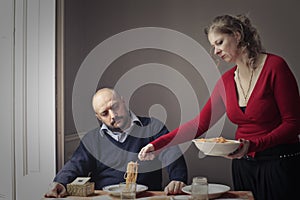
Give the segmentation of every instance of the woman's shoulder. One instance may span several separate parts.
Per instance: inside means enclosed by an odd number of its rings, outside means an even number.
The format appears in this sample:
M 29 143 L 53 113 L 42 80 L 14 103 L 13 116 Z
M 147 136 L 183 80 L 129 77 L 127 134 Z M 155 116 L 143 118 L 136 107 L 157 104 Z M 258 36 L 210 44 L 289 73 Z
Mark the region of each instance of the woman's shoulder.
M 267 58 L 266 62 L 268 63 L 270 62 L 275 64 L 276 63 L 280 64 L 285 63 L 286 63 L 285 59 L 282 57 L 278 55 L 270 53 L 267 53 Z
M 267 53 L 267 58 L 265 62 L 266 62 L 265 65 L 266 68 L 272 71 L 282 71 L 282 70 L 284 71 L 288 69 L 289 69 L 288 65 L 284 58 L 278 55 L 270 53 Z

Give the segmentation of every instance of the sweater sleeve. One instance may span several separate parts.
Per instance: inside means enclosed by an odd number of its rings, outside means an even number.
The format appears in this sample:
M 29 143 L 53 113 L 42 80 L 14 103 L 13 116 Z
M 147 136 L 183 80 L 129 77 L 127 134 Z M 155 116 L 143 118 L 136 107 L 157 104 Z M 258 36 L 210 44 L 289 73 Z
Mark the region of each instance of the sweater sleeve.
M 296 80 L 292 72 L 285 61 L 282 59 L 278 59 L 272 63 L 272 70 L 270 79 L 274 97 L 276 103 L 280 114 L 281 122 L 277 127 L 267 134 L 261 137 L 252 138 L 250 147 L 248 152 L 258 152 L 263 150 L 269 147 L 275 146 L 279 144 L 286 144 L 296 142 L 298 138 L 298 134 L 300 133 L 300 101 L 298 88 Z
M 88 151 L 85 147 L 82 141 L 74 153 L 71 158 L 63 167 L 57 174 L 54 179 L 55 182 L 59 182 L 65 186 L 76 178 L 80 176 L 88 176 L 89 172 L 94 168 L 95 161 L 94 158 Z
M 183 155 L 180 149 L 177 145 L 173 146 L 165 149 L 159 154 L 158 159 L 162 162 L 163 166 L 166 166 L 170 181 L 174 180 L 179 181 L 186 183 L 187 183 L 188 174 L 187 173 L 187 166 Z M 166 126 L 161 126 L 163 127 L 155 137 L 156 138 L 158 138 L 168 133 L 169 132 Z
M 187 172 L 187 166 L 183 155 L 179 148 L 180 147 L 174 146 L 172 147 L 169 148 L 171 149 L 167 149 L 167 151 L 163 157 L 164 157 L 163 161 L 167 163 L 170 162 L 170 158 L 171 159 L 178 158 L 173 161 L 173 159 L 171 163 L 172 164 L 167 165 L 167 169 L 169 177 L 169 178 L 172 182 L 173 180 L 178 181 L 185 182 L 183 183 L 187 184 L 188 173 Z M 180 153 L 181 155 L 177 158 L 176 155 L 176 154 Z
M 219 79 L 216 86 L 213 91 L 212 94 L 203 108 L 199 114 L 193 119 L 187 122 L 176 129 L 161 137 L 150 143 L 154 146 L 155 150 L 159 150 L 167 147 L 186 142 L 198 137 L 208 130 L 212 126 L 223 116 L 226 110 L 225 108 L 225 104 L 223 99 L 225 99 L 224 95 L 225 95 L 224 87 L 222 79 Z

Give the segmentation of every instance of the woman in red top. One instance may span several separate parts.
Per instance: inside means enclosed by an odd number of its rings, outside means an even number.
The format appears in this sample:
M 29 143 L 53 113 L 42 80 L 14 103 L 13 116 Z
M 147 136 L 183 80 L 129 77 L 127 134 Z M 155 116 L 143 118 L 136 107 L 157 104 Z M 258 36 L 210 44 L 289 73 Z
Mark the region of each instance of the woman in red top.
M 257 31 L 251 24 L 249 19 L 242 15 L 237 16 L 223 15 L 215 18 L 212 23 L 205 31 L 209 41 L 214 50 L 214 54 L 225 61 L 231 63 L 235 63 L 234 67 L 226 72 L 217 83 L 209 99 L 198 116 L 166 135 L 161 137 L 142 148 L 139 154 L 140 160 L 151 160 L 155 156 L 154 152 L 175 144 L 182 143 L 198 137 L 204 133 L 212 126 L 226 113 L 228 117 L 237 127 L 235 138 L 242 142 L 240 149 L 225 157 L 233 159 L 232 166 L 233 181 L 235 190 L 251 190 L 256 200 L 276 200 L 289 199 L 298 193 L 300 186 L 298 182 L 300 178 L 300 148 L 298 135 L 300 131 L 300 101 L 297 83 L 290 69 L 284 59 L 276 55 L 264 52 Z

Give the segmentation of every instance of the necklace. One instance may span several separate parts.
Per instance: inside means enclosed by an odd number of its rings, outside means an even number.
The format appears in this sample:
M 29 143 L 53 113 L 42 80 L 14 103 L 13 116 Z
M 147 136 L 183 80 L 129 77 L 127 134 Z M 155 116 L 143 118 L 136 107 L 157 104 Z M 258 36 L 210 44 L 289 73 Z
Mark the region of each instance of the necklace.
M 237 67 L 237 74 L 239 85 L 242 91 L 244 98 L 245 104 L 247 104 L 249 92 L 250 92 L 251 85 L 253 77 L 254 70 L 252 70 L 249 82 L 249 84 L 246 94 L 242 86 L 241 81 L 239 74 L 239 70 Z

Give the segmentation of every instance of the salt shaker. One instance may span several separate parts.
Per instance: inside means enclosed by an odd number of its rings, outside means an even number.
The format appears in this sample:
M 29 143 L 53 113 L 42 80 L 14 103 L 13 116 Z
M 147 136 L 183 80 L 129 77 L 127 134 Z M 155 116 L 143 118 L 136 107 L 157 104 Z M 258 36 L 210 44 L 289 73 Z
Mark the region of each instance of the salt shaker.
M 207 178 L 205 177 L 194 177 L 193 180 L 191 188 L 191 195 L 193 200 L 208 200 L 208 185 Z

